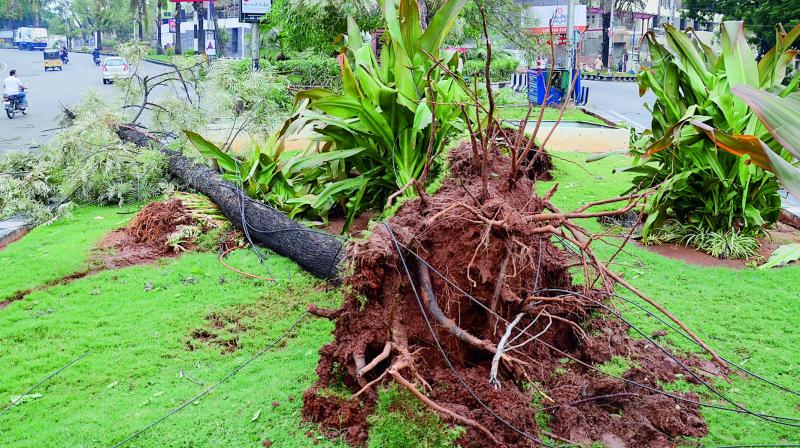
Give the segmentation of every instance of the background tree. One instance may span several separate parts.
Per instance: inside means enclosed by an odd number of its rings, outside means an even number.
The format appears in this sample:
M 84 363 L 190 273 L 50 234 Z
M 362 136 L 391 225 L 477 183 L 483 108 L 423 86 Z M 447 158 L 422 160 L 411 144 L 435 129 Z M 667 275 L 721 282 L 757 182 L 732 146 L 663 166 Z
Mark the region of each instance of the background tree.
M 138 33 L 138 39 L 143 42 L 144 38 L 144 27 L 147 20 L 147 0 L 129 0 L 129 9 L 135 20 L 137 25 Z
M 725 20 L 744 20 L 750 35 L 750 41 L 758 45 L 760 56 L 776 44 L 775 26 L 780 23 L 788 29 L 800 22 L 800 6 L 796 1 L 776 0 L 745 1 L 737 0 L 684 0 L 683 6 L 685 10 L 684 17 L 706 21 L 711 21 L 715 14 L 721 14 Z
M 276 32 L 282 48 L 292 51 L 302 51 L 310 49 L 322 53 L 335 53 L 339 47 L 335 44 L 337 37 L 345 33 L 347 29 L 347 17 L 352 16 L 363 31 L 370 31 L 380 27 L 380 11 L 377 0 L 275 0 L 268 18 L 268 23 Z

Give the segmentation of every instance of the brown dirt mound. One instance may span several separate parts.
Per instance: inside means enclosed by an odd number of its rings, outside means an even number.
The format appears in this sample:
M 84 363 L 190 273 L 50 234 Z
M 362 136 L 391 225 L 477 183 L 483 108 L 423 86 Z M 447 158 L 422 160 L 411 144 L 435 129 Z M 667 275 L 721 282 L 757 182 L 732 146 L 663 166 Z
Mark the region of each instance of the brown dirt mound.
M 94 257 L 94 263 L 105 269 L 111 269 L 141 264 L 152 263 L 160 258 L 177 256 L 181 253 L 172 249 L 167 243 L 169 235 L 173 233 L 182 225 L 193 225 L 193 220 L 191 214 L 179 199 L 172 199 L 164 202 L 153 202 L 142 209 L 134 218 L 128 226 L 110 233 L 99 243 Z
M 533 183 L 527 176 L 512 185 L 508 180 L 511 165 L 495 149 L 490 166 L 489 199 L 480 204 L 480 171 L 471 164 L 471 146 L 461 145 L 452 152 L 452 176 L 435 196 L 405 203 L 389 222 L 392 234 L 383 224 L 376 227 L 369 240 L 351 247 L 352 274 L 347 280 L 345 303 L 339 311 L 310 308 L 314 314 L 335 319 L 334 341 L 320 349 L 319 381 L 304 394 L 303 416 L 355 445 L 365 444 L 368 432 L 367 416 L 374 410 L 376 384 L 395 381 L 418 393 L 445 418 L 469 429 L 458 441 L 464 447 L 520 447 L 539 446 L 520 433 L 536 438 L 543 436 L 535 416 L 544 412 L 555 435 L 576 442 L 602 441 L 612 446 L 673 447 L 681 436 L 703 436 L 707 431 L 696 406 L 661 395 L 604 375 L 590 368 L 618 356 L 629 358 L 632 366 L 623 377 L 659 389 L 659 383 L 672 381 L 683 371 L 677 363 L 647 343 L 628 338 L 626 324 L 614 319 L 592 300 L 602 302 L 606 296 L 598 289 L 579 294 L 569 269 L 581 260 L 553 244 L 551 234 L 538 231 L 547 223 L 531 224 L 522 217 L 544 213 L 547 201 L 534 195 Z M 497 373 L 499 388 L 489 383 L 494 353 L 510 321 L 521 315 L 516 328 L 528 327 L 527 334 L 512 342 L 519 347 L 504 354 Z M 359 396 L 348 400 L 325 390 L 343 387 Z M 403 247 L 413 286 L 397 251 L 392 232 Z M 423 305 L 436 333 L 431 333 L 419 306 Z M 455 203 L 482 209 L 482 218 Z M 438 339 L 453 366 L 452 370 L 436 345 Z M 435 271 L 416 259 L 411 250 L 425 260 Z M 502 221 L 503 225 L 488 225 L 487 221 Z

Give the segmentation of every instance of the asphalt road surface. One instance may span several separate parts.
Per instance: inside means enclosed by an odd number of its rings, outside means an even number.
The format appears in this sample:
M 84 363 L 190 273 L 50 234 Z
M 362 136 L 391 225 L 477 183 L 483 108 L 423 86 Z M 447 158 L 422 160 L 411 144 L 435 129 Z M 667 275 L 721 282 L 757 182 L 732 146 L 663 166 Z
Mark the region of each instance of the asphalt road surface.
M 70 53 L 70 62 L 60 71 L 44 71 L 42 52 L 0 49 L 0 81 L 6 77 L 11 69 L 17 69 L 17 75 L 28 88 L 29 111 L 27 115 L 18 115 L 12 120 L 8 119 L 4 112 L 0 110 L 0 153 L 7 151 L 33 149 L 45 143 L 55 134 L 59 115 L 62 111 L 62 103 L 68 107 L 76 104 L 89 89 L 95 89 L 110 99 L 120 94 L 119 89 L 113 85 L 104 85 L 101 80 L 99 67 L 95 66 L 90 54 Z M 144 62 L 140 68 L 140 73 L 154 74 L 162 72 L 168 68 Z
M 649 111 L 645 108 L 645 104 L 652 106 L 656 98 L 649 90 L 644 97 L 639 97 L 638 88 L 638 83 L 632 82 L 588 81 L 582 81 L 582 86 L 588 86 L 590 90 L 587 107 L 594 112 L 618 124 L 627 124 L 641 131 L 650 127 L 652 117 Z

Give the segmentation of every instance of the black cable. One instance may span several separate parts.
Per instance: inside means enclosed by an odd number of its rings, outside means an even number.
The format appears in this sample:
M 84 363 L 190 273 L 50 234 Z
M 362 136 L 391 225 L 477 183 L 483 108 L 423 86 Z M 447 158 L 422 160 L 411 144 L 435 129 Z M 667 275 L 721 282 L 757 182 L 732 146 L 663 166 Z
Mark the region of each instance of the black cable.
M 742 410 L 693 400 L 683 397 L 619 376 L 612 375 L 604 372 L 598 368 L 579 359 L 568 353 L 561 350 L 545 341 L 539 340 L 544 345 L 566 357 L 590 369 L 599 373 L 635 386 L 673 399 L 691 404 L 714 409 L 737 413 L 748 413 L 748 410 Z M 485 305 L 465 291 L 412 250 L 398 242 L 398 244 L 413 255 L 447 283 L 473 302 L 488 312 L 493 314 L 508 324 L 508 320 L 491 310 Z M 761 414 L 762 417 L 790 420 L 798 420 L 793 418 Z M 570 294 L 574 294 L 574 291 L 569 291 Z M 786 426 L 798 426 L 788 424 Z M 530 336 L 526 331 L 524 333 Z M 773 423 L 784 424 L 779 422 Z
M 427 326 L 443 358 L 448 366 L 466 391 L 487 411 L 495 418 L 509 428 L 528 439 L 544 446 L 555 448 L 555 446 L 547 444 L 539 438 L 532 435 L 523 430 L 518 428 L 491 409 L 464 380 L 450 360 L 439 339 L 431 323 L 418 292 L 405 259 L 402 253 L 401 244 L 397 240 L 390 226 L 387 222 L 381 222 L 387 229 L 396 249 L 402 263 L 413 293 L 416 299 Z
M 280 342 L 308 316 L 308 311 L 301 314 L 291 325 L 287 330 L 271 343 L 259 351 L 246 361 L 234 369 L 217 382 L 199 394 L 188 400 L 161 417 L 112 446 L 111 448 L 117 448 L 134 439 L 162 422 L 171 416 L 181 411 L 194 402 L 198 400 L 214 390 L 224 382 L 232 377 L 244 368 L 262 356 Z
M 613 296 L 639 308 L 649 316 L 654 318 L 695 345 L 702 348 L 702 345 L 677 327 L 661 317 L 632 300 L 624 297 L 616 293 L 612 293 Z M 738 370 L 750 376 L 794 395 L 800 397 L 800 392 L 793 390 L 774 381 L 768 379 L 745 368 L 730 360 L 718 355 L 722 360 L 731 365 Z M 561 241 L 563 245 L 577 255 L 581 254 L 572 247 L 567 245 L 564 239 L 556 235 Z
M 90 352 L 88 349 L 87 351 L 52 373 L 34 385 L 30 387 L 27 391 L 20 395 L 9 405 L 0 413 L 0 417 L 6 413 L 20 401 L 36 388 L 62 372 L 64 370 L 73 365 L 89 354 Z
M 703 348 L 698 342 L 686 334 L 676 326 L 665 319 L 659 316 L 638 303 L 619 294 L 614 293 L 613 296 L 623 301 L 640 309 L 649 316 L 654 318 L 681 336 L 699 347 Z M 784 391 L 797 396 L 800 397 L 800 392 L 791 389 L 778 383 L 768 379 L 747 369 L 728 359 L 720 355 L 719 356 L 722 360 L 731 365 L 736 369 L 754 378 L 778 388 Z
M 598 301 L 591 298 L 587 295 L 578 292 L 555 288 L 545 288 L 535 292 L 554 292 L 578 296 L 590 301 L 601 307 L 622 321 L 656 347 L 676 363 L 693 378 L 711 392 L 732 405 L 743 413 L 749 414 L 773 423 L 793 427 L 800 427 L 800 424 L 793 424 L 784 422 L 774 421 L 774 419 L 793 421 L 800 421 L 800 419 L 795 418 L 762 414 L 751 411 L 735 402 L 704 380 L 696 373 L 683 363 L 680 359 L 673 355 L 664 347 L 623 317 L 620 313 L 615 311 Z

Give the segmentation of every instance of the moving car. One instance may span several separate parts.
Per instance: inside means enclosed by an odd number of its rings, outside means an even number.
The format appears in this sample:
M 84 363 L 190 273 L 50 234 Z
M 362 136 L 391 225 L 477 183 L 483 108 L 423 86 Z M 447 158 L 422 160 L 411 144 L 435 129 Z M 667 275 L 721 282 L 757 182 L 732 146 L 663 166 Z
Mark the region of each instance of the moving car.
M 101 78 L 104 84 L 108 84 L 117 79 L 126 79 L 130 77 L 129 66 L 128 62 L 123 57 L 107 57 L 101 65 Z

